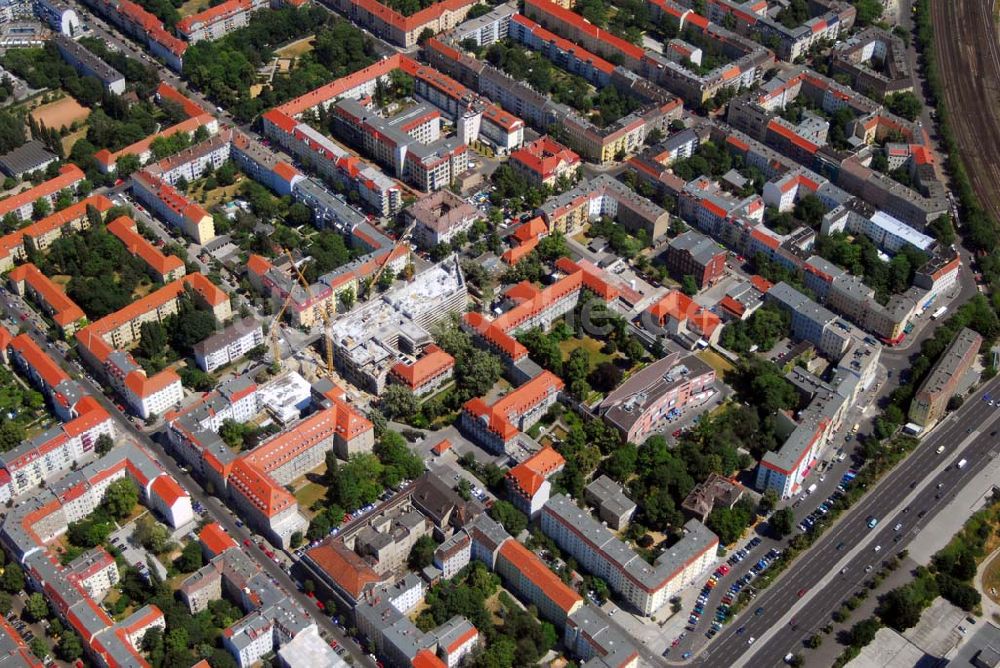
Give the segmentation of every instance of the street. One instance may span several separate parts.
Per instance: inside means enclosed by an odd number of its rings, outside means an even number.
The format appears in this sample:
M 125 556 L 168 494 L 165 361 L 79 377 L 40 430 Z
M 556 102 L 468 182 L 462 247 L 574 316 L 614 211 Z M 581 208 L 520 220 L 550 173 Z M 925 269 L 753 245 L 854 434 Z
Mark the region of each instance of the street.
M 733 623 L 694 661 L 700 665 L 779 665 L 787 653 L 797 651 L 801 642 L 829 620 L 831 614 L 865 578 L 865 567 L 874 565 L 905 548 L 916 534 L 979 469 L 985 462 L 996 456 L 994 423 L 1000 416 L 1000 409 L 981 400 L 982 394 L 1000 391 L 1000 379 L 994 379 L 984 385 L 957 411 L 935 430 L 898 466 L 852 508 L 807 551 L 801 555 L 776 583 L 757 597 L 751 605 L 764 608 L 763 614 L 741 618 L 739 624 Z M 864 524 L 869 515 L 879 519 L 879 525 L 870 531 Z M 968 462 L 959 470 L 954 463 L 964 457 Z M 759 640 L 749 650 L 747 640 L 751 636 Z M 746 626 L 744 634 L 738 635 L 734 626 Z M 897 522 L 904 525 L 898 533 L 893 528 Z M 935 450 L 943 444 L 945 451 L 939 455 Z
M 198 502 L 207 509 L 211 519 L 218 522 L 239 543 L 249 540 L 254 545 L 241 548 L 259 564 L 264 572 L 288 592 L 316 621 L 320 629 L 345 647 L 357 665 L 374 665 L 364 652 L 339 628 L 325 614 L 317 614 L 316 603 L 299 590 L 289 574 L 265 555 L 255 543 L 259 540 L 244 526 L 237 526 L 235 513 L 221 500 L 206 493 L 194 479 L 182 470 L 163 445 L 162 431 L 157 433 L 155 441 L 135 426 L 102 391 L 100 387 L 83 374 L 77 380 L 114 418 L 119 436 L 129 437 L 152 452 L 165 470 L 189 492 L 193 503 Z M 27 320 L 23 323 L 27 333 L 55 360 L 65 369 L 74 371 L 74 367 L 57 347 L 48 347 L 48 341 L 44 332 L 33 320 Z M 3 307 L 5 315 L 19 321 L 20 309 L 13 307 L 4 300 Z

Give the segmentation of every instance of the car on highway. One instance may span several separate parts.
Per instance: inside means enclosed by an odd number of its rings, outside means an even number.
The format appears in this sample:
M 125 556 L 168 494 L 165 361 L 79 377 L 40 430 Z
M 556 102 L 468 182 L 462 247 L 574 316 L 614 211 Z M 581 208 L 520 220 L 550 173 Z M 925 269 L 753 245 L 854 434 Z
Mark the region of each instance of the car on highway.
M 876 545 L 873 550 L 876 553 L 880 552 L 881 548 L 881 546 L 880 545 Z
M 755 642 L 756 638 L 752 636 L 748 639 L 747 643 L 748 645 L 752 645 Z
M 764 613 L 764 608 L 762 607 L 760 607 L 755 610 L 755 616 L 758 616 Z
M 893 531 L 900 531 L 903 525 L 901 524 L 903 523 L 897 523 L 894 527 Z
M 802 597 L 807 593 L 808 589 L 807 588 L 803 588 L 797 591 L 797 597 L 801 598 Z
M 873 529 L 878 523 L 878 519 L 872 516 L 870 516 L 867 521 L 867 524 L 868 528 Z

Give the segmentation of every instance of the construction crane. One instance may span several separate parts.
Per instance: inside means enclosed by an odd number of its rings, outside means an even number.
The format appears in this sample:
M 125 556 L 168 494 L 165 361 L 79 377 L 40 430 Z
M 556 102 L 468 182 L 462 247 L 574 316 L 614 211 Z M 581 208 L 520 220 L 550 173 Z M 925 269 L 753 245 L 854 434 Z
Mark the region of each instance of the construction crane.
M 333 355 L 333 345 L 330 330 L 330 316 L 327 308 L 319 308 L 324 327 L 323 337 L 324 341 L 326 370 L 328 376 L 332 376 L 334 372 Z M 300 283 L 311 300 L 313 295 L 310 285 L 296 264 L 293 257 L 288 249 L 283 250 L 288 257 Z
M 416 223 L 416 219 L 414 219 L 398 239 L 381 264 L 373 275 L 364 294 L 364 298 L 368 297 L 372 286 L 376 285 L 381 275 L 397 249 L 408 239 Z M 362 287 L 365 283 L 361 283 L 358 287 Z
M 276 369 L 281 370 L 282 361 L 279 338 L 280 322 L 291 300 L 292 296 L 291 292 L 288 293 L 280 309 L 272 321 L 269 331 L 273 363 Z

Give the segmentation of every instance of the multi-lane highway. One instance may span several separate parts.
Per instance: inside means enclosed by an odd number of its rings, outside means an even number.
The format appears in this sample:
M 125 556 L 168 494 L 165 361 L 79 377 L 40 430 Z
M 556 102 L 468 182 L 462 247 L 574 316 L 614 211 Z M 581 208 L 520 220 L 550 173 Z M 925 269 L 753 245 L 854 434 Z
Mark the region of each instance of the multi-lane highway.
M 844 515 L 768 589 L 755 598 L 751 608 L 763 608 L 762 615 L 743 614 L 694 660 L 696 664 L 711 666 L 779 666 L 787 653 L 801 650 L 803 640 L 830 620 L 830 615 L 866 578 L 865 567 L 877 568 L 883 560 L 905 548 L 917 533 L 999 450 L 997 430 L 1000 426 L 1000 406 L 991 406 L 981 398 L 984 393 L 1000 395 L 1000 379 L 993 379 L 980 388 L 965 404 L 926 438 L 915 451 Z M 876 529 L 869 529 L 865 522 L 870 515 L 880 519 Z M 961 470 L 955 466 L 962 457 L 968 461 Z M 898 531 L 893 530 L 898 522 L 904 526 Z M 740 626 L 746 627 L 742 634 L 736 633 Z M 944 445 L 944 453 L 935 452 Z M 758 641 L 749 645 L 751 637 Z

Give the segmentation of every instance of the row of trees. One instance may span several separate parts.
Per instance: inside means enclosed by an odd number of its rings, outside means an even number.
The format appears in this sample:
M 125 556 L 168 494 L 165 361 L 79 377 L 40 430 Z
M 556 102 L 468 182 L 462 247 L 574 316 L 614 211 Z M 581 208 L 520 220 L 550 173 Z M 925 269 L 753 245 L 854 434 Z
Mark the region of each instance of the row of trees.
M 413 452 L 399 433 L 392 431 L 383 431 L 372 453 L 361 453 L 353 455 L 345 462 L 339 460 L 333 451 L 326 454 L 326 469 L 321 481 L 327 488 L 326 498 L 314 504 L 314 509 L 319 511 L 310 524 L 307 535 L 311 541 L 328 534 L 332 528 L 339 526 L 345 514 L 365 505 L 375 502 L 386 488 L 396 487 L 405 479 L 414 480 L 424 472 L 423 460 Z
M 369 65 L 377 57 L 373 45 L 362 33 L 346 21 L 335 18 L 321 7 L 287 8 L 254 14 L 247 27 L 235 31 L 216 41 L 206 40 L 193 45 L 186 52 L 184 62 L 184 77 L 243 121 L 249 121 L 261 111 L 303 94 L 333 79 L 341 77 Z M 255 97 L 250 95 L 250 87 L 256 83 L 257 70 L 272 59 L 276 46 L 311 35 L 315 34 L 312 51 L 300 57 L 289 73 L 279 74 Z

